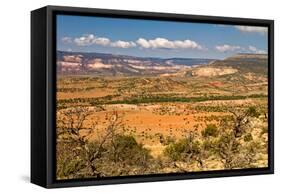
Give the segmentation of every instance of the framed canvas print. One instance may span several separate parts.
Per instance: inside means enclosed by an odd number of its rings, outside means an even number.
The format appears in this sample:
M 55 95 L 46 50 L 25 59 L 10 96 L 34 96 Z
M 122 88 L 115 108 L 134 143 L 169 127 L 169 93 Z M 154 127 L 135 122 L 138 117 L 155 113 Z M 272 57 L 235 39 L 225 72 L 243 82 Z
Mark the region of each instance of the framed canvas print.
M 107 184 L 171 180 L 266 174 L 273 174 L 273 86 L 274 32 L 272 20 L 250 19 L 158 13 L 96 9 L 48 6 L 31 12 L 31 182 L 47 188 Z

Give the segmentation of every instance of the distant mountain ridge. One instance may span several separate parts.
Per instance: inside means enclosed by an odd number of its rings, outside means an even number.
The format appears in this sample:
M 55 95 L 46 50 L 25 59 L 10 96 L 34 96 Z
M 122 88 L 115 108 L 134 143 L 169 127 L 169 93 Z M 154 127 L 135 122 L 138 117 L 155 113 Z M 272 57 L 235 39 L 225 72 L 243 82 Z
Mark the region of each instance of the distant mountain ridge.
M 123 55 L 117 55 L 101 53 L 74 52 L 73 52 L 57 51 L 57 72 L 60 74 L 82 74 L 105 75 L 122 75 L 126 76 L 143 75 L 165 74 L 174 73 L 180 70 L 196 65 L 206 65 L 215 60 L 215 59 L 188 58 L 168 58 L 144 57 L 138 57 Z
M 261 75 L 267 75 L 268 71 L 268 56 L 265 54 L 260 54 L 240 53 L 226 58 L 222 60 L 193 58 L 166 58 L 138 57 L 123 55 L 117 55 L 101 53 L 72 52 L 58 51 L 57 54 L 57 70 L 58 74 L 67 75 L 84 75 L 107 76 L 145 76 L 155 75 L 166 76 L 183 76 L 187 75 L 196 76 L 219 76 L 227 74 L 242 73 L 253 73 Z
M 266 54 L 256 54 L 244 53 L 241 53 L 234 55 L 223 60 L 217 60 L 209 64 L 210 66 L 217 67 L 229 67 L 237 69 L 240 73 L 253 73 L 258 74 L 267 75 L 268 71 L 268 55 Z

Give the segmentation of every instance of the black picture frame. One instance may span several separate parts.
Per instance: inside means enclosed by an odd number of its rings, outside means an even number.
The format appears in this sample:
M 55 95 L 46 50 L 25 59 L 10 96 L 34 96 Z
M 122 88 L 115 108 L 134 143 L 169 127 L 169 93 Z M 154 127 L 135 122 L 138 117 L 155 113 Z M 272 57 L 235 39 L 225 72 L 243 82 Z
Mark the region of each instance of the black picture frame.
M 47 6 L 31 12 L 31 182 L 38 185 L 48 188 L 80 186 L 128 183 L 177 180 L 237 176 L 265 174 L 274 174 L 274 71 L 274 20 L 268 20 L 224 17 L 204 16 L 176 14 L 113 10 L 69 7 L 53 6 Z M 226 170 L 197 172 L 193 172 L 182 174 L 167 174 L 145 175 L 95 179 L 67 180 L 58 181 L 55 177 L 56 160 L 55 160 L 56 132 L 56 65 L 56 14 L 77 15 L 98 16 L 118 18 L 129 18 L 151 20 L 157 20 L 187 22 L 225 24 L 256 26 L 261 26 L 268 27 L 268 58 L 269 62 L 268 81 L 269 128 L 268 136 L 268 168 Z

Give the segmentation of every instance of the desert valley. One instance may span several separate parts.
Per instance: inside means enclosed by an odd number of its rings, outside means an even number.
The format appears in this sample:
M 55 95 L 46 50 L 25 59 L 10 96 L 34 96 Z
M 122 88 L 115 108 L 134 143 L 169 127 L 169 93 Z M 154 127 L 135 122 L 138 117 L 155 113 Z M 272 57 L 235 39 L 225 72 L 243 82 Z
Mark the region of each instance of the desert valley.
M 268 109 L 268 60 L 266 54 L 237 54 L 221 60 L 216 59 L 184 58 L 149 58 L 96 53 L 71 52 L 57 51 L 57 179 L 76 178 L 122 176 L 145 174 L 182 173 L 197 171 L 267 167 Z

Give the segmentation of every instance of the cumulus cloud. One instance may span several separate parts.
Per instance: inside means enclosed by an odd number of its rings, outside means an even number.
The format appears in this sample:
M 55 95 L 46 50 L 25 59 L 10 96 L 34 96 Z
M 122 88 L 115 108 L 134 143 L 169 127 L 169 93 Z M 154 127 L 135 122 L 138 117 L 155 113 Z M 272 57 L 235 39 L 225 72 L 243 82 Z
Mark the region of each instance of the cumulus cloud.
M 255 33 L 266 34 L 268 29 L 266 28 L 268 27 L 264 27 L 248 26 L 235 26 L 235 28 L 242 32 Z
M 136 42 L 141 48 L 150 48 L 157 49 L 155 48 L 170 49 L 199 49 L 199 50 L 203 49 L 203 47 L 194 41 L 190 40 L 173 40 L 173 41 L 163 38 L 154 38 L 156 39 L 147 40 L 143 38 L 139 38 Z
M 239 53 L 237 52 L 247 53 L 264 54 L 268 53 L 267 52 L 266 50 L 259 49 L 254 46 L 250 45 L 247 47 L 243 47 L 235 45 L 234 45 L 222 44 L 224 45 L 219 45 L 215 46 L 215 49 L 220 52 L 234 52 Z
M 235 51 L 243 49 L 239 46 L 233 45 L 223 44 L 225 45 L 219 45 L 215 46 L 215 49 L 220 52 L 224 52 Z
M 262 50 L 258 49 L 254 46 L 250 45 L 248 49 L 249 49 L 250 52 L 258 54 L 267 54 L 267 51 L 266 50 Z
M 72 43 L 72 38 L 70 37 L 62 37 L 61 40 L 62 42 L 67 44 Z
M 77 38 L 74 38 L 74 43 L 79 46 L 88 46 L 94 44 L 94 40 L 96 39 L 94 35 L 92 34 L 86 34 L 82 36 Z
M 108 38 L 104 37 L 98 37 L 92 34 L 87 34 L 77 38 L 74 38 L 74 43 L 79 46 L 88 46 L 95 45 L 106 46 L 122 48 L 128 48 L 135 47 L 136 45 L 134 42 L 130 41 L 129 42 L 127 41 L 117 40 L 119 41 L 112 41 Z
M 140 38 L 136 41 L 137 43 L 138 44 L 142 47 L 145 48 L 150 48 L 151 46 L 151 45 L 146 39 Z
M 125 48 L 135 47 L 136 45 L 137 44 L 131 41 L 130 42 L 118 40 L 118 41 L 110 43 L 111 48 L 112 47 Z
M 95 36 L 94 34 L 86 34 L 76 38 L 66 37 L 62 38 L 63 43 L 73 43 L 77 45 L 78 46 L 87 46 L 96 45 L 113 47 L 122 48 L 130 48 L 138 46 L 141 48 L 149 48 L 158 49 L 156 48 L 165 49 L 190 49 L 207 50 L 207 49 L 196 42 L 191 40 L 185 39 L 187 40 L 169 40 L 165 38 L 160 38 L 160 37 L 153 39 L 147 40 L 143 38 L 139 38 L 138 40 L 134 41 L 127 41 L 121 40 L 113 41 L 108 38 Z
M 74 38 L 74 43 L 79 46 L 88 46 L 96 44 L 96 45 L 107 46 L 111 43 L 110 39 L 103 37 L 98 37 L 92 34 L 88 34 L 81 36 L 82 37 Z
M 110 44 L 111 43 L 110 39 L 102 37 L 97 37 L 95 38 L 94 38 L 92 43 L 97 45 L 106 46 Z

